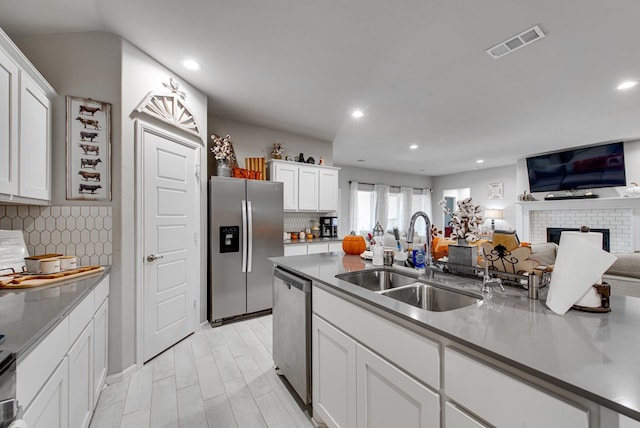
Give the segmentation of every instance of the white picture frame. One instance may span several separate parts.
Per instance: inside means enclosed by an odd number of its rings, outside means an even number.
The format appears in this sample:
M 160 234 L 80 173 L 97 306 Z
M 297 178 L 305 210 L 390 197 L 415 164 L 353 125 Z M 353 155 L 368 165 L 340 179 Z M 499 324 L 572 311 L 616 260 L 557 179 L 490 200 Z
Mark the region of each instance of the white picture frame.
M 86 98 L 66 96 L 66 142 L 67 146 L 66 173 L 67 190 L 66 195 L 66 200 L 111 201 L 111 104 Z
M 503 191 L 504 184 L 502 182 L 498 183 L 492 183 L 488 184 L 488 195 L 487 195 L 489 200 L 501 200 L 504 198 Z

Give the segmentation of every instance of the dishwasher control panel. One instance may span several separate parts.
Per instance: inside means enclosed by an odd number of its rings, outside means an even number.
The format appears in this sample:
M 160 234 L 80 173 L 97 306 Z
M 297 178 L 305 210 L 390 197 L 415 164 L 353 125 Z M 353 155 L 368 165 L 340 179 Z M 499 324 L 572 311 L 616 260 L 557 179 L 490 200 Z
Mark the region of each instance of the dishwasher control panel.
M 239 252 L 239 240 L 240 226 L 220 226 L 219 229 L 220 234 L 220 238 L 219 249 L 220 253 L 224 253 Z

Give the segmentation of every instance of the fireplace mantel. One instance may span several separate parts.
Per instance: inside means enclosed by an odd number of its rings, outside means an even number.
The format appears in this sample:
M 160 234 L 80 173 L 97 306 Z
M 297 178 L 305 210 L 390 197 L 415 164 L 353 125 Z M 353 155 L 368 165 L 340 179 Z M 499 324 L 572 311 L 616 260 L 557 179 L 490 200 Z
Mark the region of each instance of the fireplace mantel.
M 515 202 L 518 208 L 516 229 L 522 240 L 527 241 L 543 239 L 541 235 L 542 228 L 551 227 L 579 227 L 583 225 L 598 227 L 611 228 L 614 249 L 622 248 L 626 251 L 640 249 L 640 198 L 632 197 L 616 197 L 614 198 L 575 199 L 560 200 L 524 201 Z M 550 216 L 555 217 L 548 220 L 542 220 L 544 224 L 540 224 L 541 215 L 543 219 Z M 537 224 L 532 223 L 534 218 L 538 219 Z
M 615 198 L 604 198 L 582 199 L 553 200 L 531 201 L 520 201 L 516 203 L 524 212 L 533 211 L 560 210 L 571 209 L 575 210 L 584 209 L 640 209 L 640 198 L 636 197 L 619 197 Z

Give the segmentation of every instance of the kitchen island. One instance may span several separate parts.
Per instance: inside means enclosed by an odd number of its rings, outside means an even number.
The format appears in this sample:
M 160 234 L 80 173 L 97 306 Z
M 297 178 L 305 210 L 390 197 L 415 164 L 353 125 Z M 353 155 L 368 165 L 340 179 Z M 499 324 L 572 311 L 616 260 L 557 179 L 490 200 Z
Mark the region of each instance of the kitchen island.
M 534 426 L 552 421 L 548 426 L 639 427 L 640 414 L 640 299 L 613 295 L 611 299 L 612 313 L 596 314 L 571 311 L 564 316 L 556 315 L 545 306 L 543 292 L 540 300 L 530 300 L 525 290 L 509 288 L 503 294 L 499 289 L 476 304 L 445 312 L 425 311 L 336 278 L 338 274 L 374 268 L 358 257 L 335 253 L 273 258 L 275 264 L 295 274 L 311 279 L 313 283 L 313 357 L 314 413 L 331 426 L 355 426 L 355 421 L 372 417 L 380 403 L 370 389 L 361 389 L 365 378 L 372 389 L 375 378 L 385 371 L 406 377 L 394 387 L 407 395 L 417 394 L 409 401 L 420 404 L 417 426 Z M 428 278 L 429 282 L 479 293 L 480 281 L 437 272 Z M 334 386 L 323 395 L 322 388 L 331 383 L 332 374 L 320 371 L 329 360 L 331 370 L 341 373 L 334 380 L 345 387 Z M 339 353 L 329 353 L 330 346 L 344 351 L 346 365 L 340 366 Z M 353 380 L 338 382 L 341 377 L 347 377 L 350 365 L 355 366 Z M 332 411 L 331 404 L 346 402 L 345 408 Z M 380 361 L 393 363 L 387 369 Z M 341 398 L 332 402 L 331 394 Z M 415 397 L 425 397 L 424 403 Z M 353 342 L 355 351 L 349 353 Z

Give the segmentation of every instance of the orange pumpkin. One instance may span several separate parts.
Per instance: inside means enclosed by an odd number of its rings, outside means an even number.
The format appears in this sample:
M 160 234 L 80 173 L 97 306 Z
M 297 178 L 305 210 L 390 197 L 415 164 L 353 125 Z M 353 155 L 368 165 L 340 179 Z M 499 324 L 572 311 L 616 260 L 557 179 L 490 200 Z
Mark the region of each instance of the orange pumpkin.
M 364 237 L 357 235 L 353 234 L 351 235 L 345 236 L 342 242 L 342 247 L 343 251 L 347 254 L 355 255 L 359 255 L 363 253 L 366 249 L 366 243 Z

